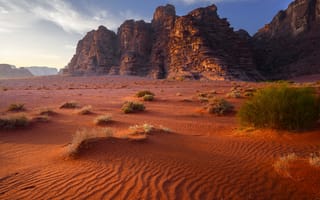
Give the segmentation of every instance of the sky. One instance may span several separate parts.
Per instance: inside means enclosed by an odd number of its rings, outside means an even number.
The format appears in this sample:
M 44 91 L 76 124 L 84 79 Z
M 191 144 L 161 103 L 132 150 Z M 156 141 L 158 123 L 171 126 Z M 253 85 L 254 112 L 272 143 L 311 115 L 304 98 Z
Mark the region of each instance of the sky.
M 282 9 L 286 9 L 291 0 L 151 0 L 53 0 L 0 0 L 0 63 L 5 63 L 14 65 L 18 67 L 25 66 L 49 66 L 59 68 L 65 67 L 71 59 L 75 51 L 77 43 L 88 31 L 95 29 L 100 25 L 105 25 L 108 29 L 116 31 L 124 20 L 129 19 L 151 21 L 156 6 L 165 5 L 169 3 L 175 5 L 178 16 L 184 15 L 196 8 L 208 6 L 215 3 L 218 7 L 218 13 L 221 18 L 227 18 L 232 26 L 236 30 L 242 28 L 253 34 L 259 29 L 271 21 L 275 14 Z

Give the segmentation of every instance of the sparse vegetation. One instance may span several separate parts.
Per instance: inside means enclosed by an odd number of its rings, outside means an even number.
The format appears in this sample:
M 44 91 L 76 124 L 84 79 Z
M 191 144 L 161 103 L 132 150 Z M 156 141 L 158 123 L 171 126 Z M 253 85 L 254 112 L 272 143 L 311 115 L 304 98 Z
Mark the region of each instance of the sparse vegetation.
M 39 115 L 34 117 L 33 116 L 32 121 L 37 122 L 49 122 L 50 120 L 49 116 L 47 115 Z
M 226 97 L 229 98 L 241 98 L 241 92 L 237 90 L 233 90 L 235 91 L 232 91 L 226 94 Z
M 31 120 L 24 115 L 15 115 L 13 116 L 1 116 L 0 119 L 0 129 L 14 129 L 22 127 L 25 127 L 29 125 L 30 121 Z
M 259 90 L 252 98 L 243 105 L 238 113 L 238 116 L 242 124 L 252 126 L 259 128 L 270 128 L 290 130 L 305 130 L 313 127 L 319 118 L 319 100 L 315 93 L 314 89 L 310 88 L 293 88 L 285 85 L 275 87 L 274 86 Z
M 88 105 L 89 106 L 86 106 L 82 108 L 78 111 L 78 114 L 83 115 L 87 115 L 92 114 L 92 106 Z
M 112 115 L 110 114 L 106 115 L 102 115 L 97 117 L 94 121 L 95 124 L 98 125 L 104 125 L 109 124 L 112 120 Z
M 140 112 L 145 110 L 145 108 L 144 104 L 136 102 L 125 102 L 122 107 L 121 109 L 124 113 L 128 114 L 129 113 Z
M 291 162 L 297 159 L 298 158 L 295 153 L 290 153 L 290 154 L 280 157 L 273 165 L 273 166 L 277 173 L 279 173 L 279 174 L 287 177 L 291 177 L 291 176 L 288 170 L 290 162 Z
M 49 108 L 43 108 L 39 110 L 38 114 L 41 115 L 51 116 L 57 114 L 56 112 Z
M 18 112 L 25 111 L 25 105 L 20 103 L 16 103 L 18 104 L 10 104 L 7 110 L 9 111 Z
M 152 95 L 145 95 L 144 97 L 143 95 L 143 100 L 146 101 L 153 101 L 154 100 L 154 96 Z
M 104 138 L 113 137 L 113 132 L 111 129 L 107 128 L 99 130 L 86 130 L 88 129 L 79 130 L 75 133 L 70 144 L 67 147 L 67 154 L 70 156 L 74 156 L 78 154 L 80 150 L 80 149 L 85 148 L 89 141 L 95 139 Z
M 159 128 L 161 128 L 159 129 L 165 132 L 171 132 L 171 129 L 166 127 L 162 125 L 161 124 Z
M 143 97 L 147 95 L 155 96 L 155 94 L 148 90 L 142 90 L 144 91 L 140 91 L 136 93 L 136 96 L 139 97 Z
M 79 104 L 77 102 L 71 101 L 70 102 L 66 102 L 61 105 L 60 108 L 61 109 L 74 109 L 79 107 Z
M 320 167 L 320 152 L 316 153 L 312 153 L 309 158 L 309 164 L 312 166 Z
M 230 113 L 232 113 L 234 110 L 234 106 L 229 102 L 224 99 L 212 99 L 209 103 L 207 107 L 209 113 L 219 115 L 224 115 Z

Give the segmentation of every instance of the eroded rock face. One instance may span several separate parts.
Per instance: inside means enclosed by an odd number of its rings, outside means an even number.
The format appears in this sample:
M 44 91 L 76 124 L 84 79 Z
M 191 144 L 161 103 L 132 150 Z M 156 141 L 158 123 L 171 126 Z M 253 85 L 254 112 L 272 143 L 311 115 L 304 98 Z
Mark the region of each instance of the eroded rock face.
M 111 67 L 119 65 L 119 52 L 117 40 L 117 37 L 115 33 L 102 26 L 100 26 L 97 31 L 92 31 L 88 33 L 83 39 L 78 42 L 76 53 L 67 67 L 64 71 L 64 73 L 76 75 L 91 74 L 106 74 L 110 72 Z
M 101 27 L 96 31 L 89 32 L 85 38 L 78 43 L 77 52 L 66 69 L 66 73 L 77 74 L 83 74 L 94 73 L 149 76 L 155 78 L 183 78 L 198 79 L 202 78 L 213 79 L 239 79 L 243 80 L 262 79 L 255 69 L 252 52 L 250 48 L 249 41 L 250 36 L 243 31 L 237 33 L 233 31 L 226 19 L 220 19 L 217 13 L 217 7 L 214 5 L 204 8 L 197 9 L 184 16 L 180 17 L 176 16 L 175 8 L 171 5 L 157 7 L 152 22 L 148 23 L 141 21 L 127 20 L 119 28 L 117 35 L 103 27 Z
M 256 33 L 253 39 L 253 41 L 255 48 L 255 57 L 258 68 L 263 74 L 270 78 L 286 78 L 300 75 L 316 73 L 320 73 L 320 62 L 319 58 L 320 54 L 320 0 L 296 0 L 290 4 L 287 10 L 279 12 L 274 18 L 271 23 L 267 25 Z
M 203 77 L 210 79 L 239 79 L 244 80 L 257 79 L 261 78 L 255 70 L 252 54 L 247 39 L 241 37 L 233 31 L 226 19 L 220 19 L 217 13 L 217 7 L 213 5 L 206 8 L 199 8 L 182 17 L 177 18 L 175 25 L 170 35 L 169 48 L 170 50 L 169 55 L 170 59 L 169 66 L 169 77 L 175 77 L 179 76 L 196 79 Z
M 134 75 L 145 76 L 149 73 L 150 69 L 150 57 L 152 45 L 152 35 L 151 24 L 141 21 L 128 20 L 123 23 L 120 27 L 118 31 L 118 36 L 120 48 L 120 75 Z

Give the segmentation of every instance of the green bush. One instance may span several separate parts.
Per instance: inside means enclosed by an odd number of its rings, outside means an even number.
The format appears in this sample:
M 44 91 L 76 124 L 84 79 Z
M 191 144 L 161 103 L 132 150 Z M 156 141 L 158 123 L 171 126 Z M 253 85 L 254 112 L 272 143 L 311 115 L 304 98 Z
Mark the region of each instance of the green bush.
M 224 115 L 233 112 L 234 108 L 234 106 L 229 102 L 224 99 L 212 99 L 209 104 L 208 107 L 208 112 L 212 114 L 220 115 Z
M 25 108 L 24 104 L 13 104 L 9 105 L 9 106 L 7 110 L 10 111 L 18 112 L 26 110 L 25 109 Z
M 315 125 L 319 117 L 319 100 L 313 88 L 294 88 L 283 85 L 277 87 L 273 86 L 262 89 L 256 92 L 253 97 L 244 104 L 240 109 L 238 115 L 240 122 L 244 125 L 252 125 L 259 128 L 269 128 L 289 130 L 303 130 L 311 128 Z
M 121 109 L 124 113 L 128 114 L 126 113 L 131 113 L 143 111 L 145 110 L 145 108 L 144 104 L 136 102 L 125 102 L 122 107 Z
M 142 90 L 144 91 L 140 91 L 136 93 L 136 96 L 139 97 L 144 97 L 146 95 L 150 95 L 155 96 L 155 94 L 150 91 L 146 90 Z
M 148 95 L 148 94 L 144 96 L 143 95 L 143 100 L 146 101 L 153 101 L 154 100 L 154 96 L 152 95 Z

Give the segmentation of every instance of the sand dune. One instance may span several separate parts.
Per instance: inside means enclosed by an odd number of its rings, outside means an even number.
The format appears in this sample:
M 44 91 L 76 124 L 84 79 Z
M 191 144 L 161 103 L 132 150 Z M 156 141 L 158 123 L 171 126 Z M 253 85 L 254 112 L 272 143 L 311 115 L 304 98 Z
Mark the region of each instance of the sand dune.
M 37 89 L 44 79 L 28 79 L 25 86 L 11 80 L 0 82 L 10 90 L 1 93 L 0 107 L 3 112 L 9 102 L 16 101 L 26 103 L 26 114 L 31 115 L 35 113 L 35 109 L 49 105 L 59 113 L 48 122 L 13 131 L 0 131 L 0 199 L 317 199 L 320 185 L 308 185 L 310 179 L 292 179 L 279 176 L 273 168 L 272 163 L 280 156 L 293 152 L 301 156 L 307 156 L 312 152 L 319 151 L 320 137 L 317 131 L 301 134 L 287 134 L 268 131 L 255 131 L 244 134 L 238 134 L 236 119 L 234 115 L 223 117 L 212 116 L 201 111 L 202 104 L 195 99 L 196 91 L 206 91 L 213 89 L 218 90 L 218 95 L 223 96 L 232 85 L 226 82 L 183 82 L 157 81 L 142 79 L 126 80 L 115 76 L 108 81 L 101 76 L 86 83 L 86 78 L 69 78 L 69 82 L 64 82 L 57 78 L 49 78 L 45 85 L 51 90 Z M 104 139 L 90 143 L 89 148 L 81 151 L 77 159 L 66 158 L 64 152 L 74 133 L 80 128 L 96 128 L 92 120 L 102 113 L 112 113 L 114 122 L 109 125 L 115 132 L 126 131 L 129 126 L 146 122 L 155 125 L 162 125 L 172 129 L 170 133 L 157 132 L 148 136 L 147 140 L 138 142 L 125 139 Z M 145 103 L 147 111 L 143 113 L 125 115 L 121 113 L 120 108 L 123 100 L 132 99 L 135 92 L 143 88 L 150 89 L 156 93 L 156 101 Z M 84 105 L 92 105 L 94 114 L 86 116 L 77 115 L 73 110 L 58 109 L 60 103 L 70 99 L 75 100 Z M 320 178 L 320 170 L 315 168 L 306 175 Z M 244 99 L 229 99 L 238 107 Z M 77 89 L 69 89 L 65 84 L 71 84 Z M 82 88 L 81 84 L 86 84 L 89 88 Z M 179 91 L 183 96 L 176 96 Z M 246 86 L 248 83 L 238 83 Z M 192 101 L 182 101 L 188 98 Z M 100 89 L 90 89 L 95 87 Z

